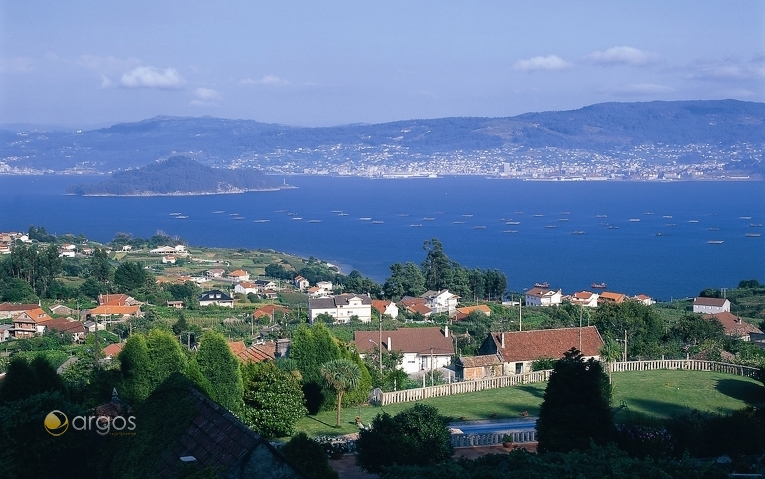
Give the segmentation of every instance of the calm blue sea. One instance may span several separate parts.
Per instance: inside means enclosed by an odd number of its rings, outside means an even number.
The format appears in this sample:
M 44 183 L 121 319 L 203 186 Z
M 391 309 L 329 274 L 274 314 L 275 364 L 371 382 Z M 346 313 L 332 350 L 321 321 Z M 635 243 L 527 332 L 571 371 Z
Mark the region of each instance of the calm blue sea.
M 299 188 L 281 191 L 192 197 L 77 197 L 64 195 L 66 184 L 94 179 L 55 176 L 27 177 L 0 176 L 0 231 L 27 230 L 30 224 L 45 226 L 49 232 L 82 234 L 104 243 L 120 231 L 147 238 L 159 230 L 182 237 L 193 245 L 271 249 L 306 256 L 312 255 L 339 265 L 345 273 L 354 268 L 380 282 L 388 276 L 390 263 L 412 261 L 420 263 L 424 257 L 423 241 L 438 237 L 450 257 L 467 267 L 497 268 L 507 274 L 511 290 L 520 290 L 545 281 L 567 293 L 590 287 L 593 282 L 607 282 L 609 290 L 631 294 L 644 293 L 660 299 L 694 295 L 706 287 L 733 287 L 742 279 L 756 278 L 765 282 L 765 237 L 746 237 L 746 233 L 765 233 L 765 213 L 765 182 L 689 182 L 667 183 L 627 182 L 528 182 L 467 177 L 379 180 L 358 178 L 292 177 L 286 180 Z

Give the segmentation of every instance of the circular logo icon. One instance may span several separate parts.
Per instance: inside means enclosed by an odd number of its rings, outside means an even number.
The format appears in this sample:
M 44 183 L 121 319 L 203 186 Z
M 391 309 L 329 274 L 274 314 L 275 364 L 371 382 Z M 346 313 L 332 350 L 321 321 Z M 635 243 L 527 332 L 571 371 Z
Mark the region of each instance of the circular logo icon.
M 48 433 L 54 436 L 59 436 L 63 434 L 67 431 L 69 424 L 68 418 L 62 411 L 54 410 L 47 415 L 44 421 L 44 427 Z

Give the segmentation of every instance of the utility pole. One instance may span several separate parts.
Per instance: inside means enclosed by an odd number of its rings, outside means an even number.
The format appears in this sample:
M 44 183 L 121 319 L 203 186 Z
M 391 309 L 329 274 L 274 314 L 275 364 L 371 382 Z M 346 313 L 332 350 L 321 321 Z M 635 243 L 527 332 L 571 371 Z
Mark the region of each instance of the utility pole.
M 625 328 L 624 335 L 624 347 L 623 358 L 623 362 L 626 362 L 627 360 L 627 331 Z
M 433 370 L 434 372 L 433 366 L 434 368 L 433 359 L 433 350 L 434 350 L 433 346 L 430 347 L 431 355 L 430 359 L 431 379 L 431 386 L 434 386 L 434 379 Z
M 581 305 L 579 307 L 580 311 L 579 332 L 579 351 L 582 352 L 582 313 L 583 309 Z
M 382 346 L 382 315 L 383 314 L 378 311 L 379 319 L 379 340 L 378 344 L 379 356 L 379 367 L 380 373 L 382 376 L 382 353 L 383 355 Z
M 522 309 L 523 295 L 519 295 L 519 331 L 522 331 Z

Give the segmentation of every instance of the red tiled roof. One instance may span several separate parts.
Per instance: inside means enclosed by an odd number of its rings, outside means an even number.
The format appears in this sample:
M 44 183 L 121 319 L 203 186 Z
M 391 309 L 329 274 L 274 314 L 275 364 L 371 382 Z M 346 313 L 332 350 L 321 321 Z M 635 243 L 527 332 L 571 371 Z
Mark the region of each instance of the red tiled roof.
M 103 352 L 105 356 L 110 357 L 116 357 L 120 353 L 123 348 L 124 344 L 122 343 L 115 343 L 109 345 L 103 349 Z
M 246 347 L 243 341 L 229 341 L 228 344 L 231 350 L 234 355 L 238 355 L 246 349 Z
M 377 310 L 380 314 L 384 314 L 386 309 L 392 302 L 388 300 L 372 300 L 372 307 Z
M 756 327 L 743 321 L 732 313 L 728 312 L 720 312 L 722 313 L 711 314 L 707 314 L 703 316 L 706 319 L 716 319 L 723 325 L 726 334 L 737 337 L 744 336 L 750 333 L 757 333 L 761 335 L 762 331 Z
M 39 308 L 39 304 L 20 304 L 2 303 L 0 306 L 0 312 L 6 312 L 25 311 L 34 309 Z
M 52 318 L 42 309 L 36 306 L 36 308 L 25 311 L 14 317 L 14 321 L 21 320 L 22 318 L 26 319 L 26 318 L 37 323 L 49 322 Z
M 716 298 L 696 297 L 693 303 L 694 305 L 722 307 L 728 299 L 722 298 Z
M 600 299 L 610 302 L 614 302 L 619 303 L 624 301 L 627 296 L 621 293 L 608 292 L 604 292 L 600 294 Z
M 483 304 L 481 305 L 472 306 L 457 308 L 456 311 L 465 315 L 465 316 L 469 315 L 472 311 L 478 311 L 484 314 L 489 315 L 491 314 L 491 310 L 488 305 Z
M 275 359 L 275 343 L 266 343 L 262 345 L 253 345 L 239 353 L 237 357 L 244 362 L 252 361 L 253 362 L 258 362 Z
M 574 347 L 579 348 L 579 340 L 580 328 L 563 328 L 559 329 L 534 330 L 518 332 L 492 333 L 492 337 L 495 343 L 498 352 L 505 362 L 522 361 L 531 361 L 541 358 L 561 358 L 565 352 Z M 595 326 L 581 327 L 581 349 L 584 356 L 600 356 L 600 350 L 604 343 Z M 501 339 L 500 334 L 504 334 L 505 342 L 505 348 L 501 348 Z
M 425 328 L 404 328 L 382 332 L 382 340 L 384 348 L 407 353 L 430 354 L 432 345 L 433 353 L 437 355 L 454 354 L 454 346 L 451 338 L 445 336 L 439 327 L 429 327 Z M 368 353 L 373 351 L 375 344 L 368 340 L 372 339 L 375 343 L 379 341 L 379 331 L 354 331 L 354 340 L 360 353 Z M 389 345 L 388 338 L 391 340 Z
M 98 301 L 99 305 L 110 305 L 121 306 L 129 304 L 133 299 L 133 298 L 126 294 L 105 294 L 98 296 Z
M 70 321 L 66 319 L 52 319 L 44 323 L 48 329 L 54 330 L 54 329 L 62 333 L 66 332 L 74 334 L 79 333 L 85 333 L 85 329 L 82 323 L 78 321 Z
M 535 287 L 526 292 L 526 295 L 533 296 L 538 296 L 540 297 L 545 295 L 549 293 L 551 289 L 547 288 L 543 288 Z
M 92 309 L 90 312 L 91 315 L 134 315 L 140 310 L 140 306 L 128 306 L 118 305 L 104 304 Z
M 253 316 L 256 318 L 264 316 L 268 316 L 269 317 L 275 313 L 275 312 L 280 311 L 286 314 L 290 311 L 288 307 L 277 305 L 266 305 L 254 311 Z
M 432 313 L 432 309 L 427 306 L 426 305 L 421 303 L 417 303 L 409 306 L 408 305 L 406 309 L 413 313 L 419 313 L 423 315 L 426 315 Z
M 495 354 L 488 355 L 484 355 L 467 357 L 460 356 L 459 361 L 464 368 L 482 367 L 489 366 L 498 365 L 502 363 L 501 359 Z
M 405 297 L 400 300 L 399 303 L 402 304 L 406 307 L 410 307 L 417 304 L 425 304 L 426 301 L 425 298 L 420 297 L 416 298 L 410 297 Z

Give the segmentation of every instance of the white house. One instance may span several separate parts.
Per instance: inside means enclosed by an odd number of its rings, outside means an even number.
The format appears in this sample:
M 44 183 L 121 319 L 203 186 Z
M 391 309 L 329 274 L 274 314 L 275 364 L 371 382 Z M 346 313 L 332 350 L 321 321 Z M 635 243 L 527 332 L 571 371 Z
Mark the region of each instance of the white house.
M 163 246 L 150 250 L 151 255 L 152 254 L 163 255 L 171 255 L 175 253 L 177 253 L 176 252 L 175 248 L 166 246 Z
M 333 290 L 333 286 L 332 282 L 326 281 L 320 281 L 316 283 L 316 287 L 325 292 L 331 294 Z
M 525 297 L 526 306 L 549 306 L 562 304 L 562 290 L 552 290 L 545 288 L 536 287 L 526 292 Z
M 569 302 L 584 307 L 596 308 L 598 306 L 598 302 L 599 294 L 586 291 L 580 291 L 582 292 L 577 292 L 568 297 Z
M 310 285 L 309 281 L 305 278 L 301 276 L 296 276 L 294 279 L 294 287 L 298 290 L 304 290 L 310 287 Z
M 227 294 L 219 290 L 210 290 L 202 293 L 199 298 L 199 302 L 200 306 L 205 306 L 214 305 L 233 308 L 234 304 L 234 300 Z
M 430 327 L 426 328 L 403 328 L 396 330 L 382 331 L 382 335 L 379 331 L 354 331 L 354 341 L 359 352 L 362 356 L 372 352 L 381 341 L 383 351 L 399 351 L 403 353 L 403 360 L 399 368 L 408 374 L 412 374 L 448 366 L 454 353 L 454 346 L 447 327 L 442 330 L 438 327 Z
M 363 322 L 371 322 L 371 308 L 372 302 L 368 295 L 344 294 L 334 297 L 324 298 L 309 298 L 309 312 L 310 322 L 313 323 L 320 314 L 328 314 L 333 317 L 337 323 L 346 323 L 350 322 L 351 317 L 355 315 Z
M 644 294 L 639 294 L 635 296 L 634 295 L 633 299 L 640 302 L 645 305 L 649 306 L 654 304 L 657 302 L 649 296 L 648 296 Z
M 395 303 L 389 300 L 372 300 L 372 307 L 381 315 L 387 315 L 394 319 L 398 318 L 399 310 Z
M 455 311 L 459 300 L 459 296 L 452 294 L 448 290 L 434 291 L 430 290 L 420 296 L 425 299 L 426 303 L 425 304 L 435 313 L 446 312 L 450 314 Z
M 238 269 L 231 272 L 227 275 L 228 279 L 235 281 L 235 282 L 248 281 L 250 280 L 250 275 L 245 270 Z
M 252 282 L 244 281 L 237 284 L 234 288 L 234 292 L 241 294 L 246 294 L 245 295 L 250 293 L 257 294 L 259 290 L 257 285 Z
M 178 259 L 174 256 L 172 255 L 162 256 L 162 263 L 165 264 L 175 264 L 177 260 Z
M 715 314 L 723 312 L 730 312 L 730 300 L 723 298 L 717 298 L 695 297 L 693 304 L 693 313 L 710 314 Z

